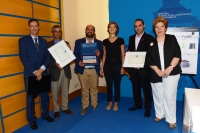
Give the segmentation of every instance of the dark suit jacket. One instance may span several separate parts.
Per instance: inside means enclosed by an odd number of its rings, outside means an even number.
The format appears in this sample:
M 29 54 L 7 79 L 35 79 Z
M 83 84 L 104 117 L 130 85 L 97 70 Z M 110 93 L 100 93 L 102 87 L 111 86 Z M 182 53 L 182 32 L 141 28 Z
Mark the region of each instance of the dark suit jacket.
M 79 61 L 82 61 L 81 50 L 81 43 L 86 43 L 86 38 L 81 38 L 83 39 L 79 39 L 75 41 L 74 54 L 76 56 L 75 63 L 76 64 L 75 67 L 74 71 L 80 74 L 83 74 L 84 68 L 85 67 L 80 67 L 79 65 Z M 99 52 L 100 50 L 100 56 L 96 58 L 98 58 L 98 65 L 95 65 L 95 68 L 98 75 L 100 75 L 100 59 L 102 58 L 103 54 L 103 52 L 102 41 L 95 39 L 94 38 L 94 43 L 97 43 L 98 47 Z
M 61 70 L 56 66 L 56 62 L 52 55 L 51 56 L 49 66 L 49 71 L 51 75 L 51 80 L 54 81 L 58 81 L 59 79 Z M 71 79 L 71 73 L 70 64 L 67 65 L 63 67 L 65 74 L 68 79 Z M 48 46 L 49 48 L 54 45 L 54 40 L 53 40 L 49 42 L 48 41 Z M 68 43 L 67 41 L 66 43 Z
M 164 47 L 164 65 L 165 69 L 170 66 L 170 64 L 173 58 L 175 57 L 180 58 L 180 59 L 179 63 L 181 62 L 181 52 L 180 47 L 177 41 L 177 40 L 174 35 L 170 35 L 166 34 L 165 36 Z M 147 64 L 150 66 L 157 66 L 160 70 L 161 68 L 161 66 L 159 53 L 158 48 L 158 44 L 156 39 L 155 38 L 153 44 L 149 45 L 147 55 Z M 162 77 L 159 77 L 153 69 L 150 69 L 150 80 L 152 83 L 161 82 L 162 82 Z M 181 69 L 180 64 L 177 64 L 177 66 L 171 71 L 170 75 L 176 75 L 181 73 Z
M 39 48 L 39 52 L 37 52 L 36 47 L 32 38 L 31 35 L 27 35 L 29 36 L 25 36 L 19 39 L 19 53 L 20 59 L 23 64 L 24 68 L 24 78 L 27 79 L 29 75 L 33 75 L 33 72 L 38 69 L 43 65 L 47 68 L 50 60 L 50 56 L 48 51 L 47 48 L 47 44 L 46 40 L 41 37 L 38 36 Z M 42 74 L 46 74 L 46 69 L 45 71 L 44 70 Z
M 154 39 L 153 36 L 150 35 L 145 33 L 145 31 L 141 38 L 136 51 L 135 46 L 135 38 L 136 34 L 133 35 L 129 37 L 129 42 L 128 51 L 135 52 L 133 51 L 137 52 L 138 51 L 143 52 L 147 51 L 148 47 L 148 45 L 152 42 L 153 42 Z M 129 68 L 128 71 L 129 75 L 131 76 L 132 71 L 134 71 L 134 68 Z M 148 65 L 144 65 L 144 68 L 141 68 L 141 70 L 143 69 L 147 69 L 148 71 L 149 67 Z M 147 71 L 141 71 L 139 72 L 143 75 L 147 75 L 146 74 Z

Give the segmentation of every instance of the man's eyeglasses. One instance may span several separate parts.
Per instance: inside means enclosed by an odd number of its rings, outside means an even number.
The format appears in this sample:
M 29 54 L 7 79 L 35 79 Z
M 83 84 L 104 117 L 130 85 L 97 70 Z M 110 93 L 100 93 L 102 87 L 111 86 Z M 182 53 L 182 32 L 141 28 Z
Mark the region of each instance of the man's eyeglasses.
M 52 31 L 55 33 L 62 33 L 62 31 Z

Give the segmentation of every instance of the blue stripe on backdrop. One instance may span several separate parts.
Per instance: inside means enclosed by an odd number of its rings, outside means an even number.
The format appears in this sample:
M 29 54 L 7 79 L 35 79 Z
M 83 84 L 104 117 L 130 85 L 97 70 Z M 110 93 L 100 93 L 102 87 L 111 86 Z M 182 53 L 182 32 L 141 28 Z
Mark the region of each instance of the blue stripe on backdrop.
M 39 2 L 33 1 L 31 2 L 37 4 L 41 5 L 52 8 L 59 9 L 59 8 L 45 4 Z
M 0 36 L 11 37 L 22 37 L 28 35 L 26 34 L 0 34 Z M 41 36 L 39 37 L 48 38 L 54 38 L 51 36 Z
M 0 55 L 0 58 L 8 57 L 19 56 L 19 54 L 10 54 L 6 55 Z
M 31 19 L 30 17 L 21 16 L 15 15 L 12 14 L 0 13 L 0 15 L 4 16 L 8 16 L 18 18 Z M 48 20 L 38 19 L 37 18 L 38 21 L 45 22 L 55 23 L 56 24 L 60 24 L 60 22 L 56 22 Z M 33 15 L 33 14 L 32 13 L 32 15 Z
M 18 75 L 23 74 L 23 72 L 20 72 L 11 74 L 8 75 L 0 76 L 0 80 L 2 78 L 6 78 L 11 76 L 15 76 Z

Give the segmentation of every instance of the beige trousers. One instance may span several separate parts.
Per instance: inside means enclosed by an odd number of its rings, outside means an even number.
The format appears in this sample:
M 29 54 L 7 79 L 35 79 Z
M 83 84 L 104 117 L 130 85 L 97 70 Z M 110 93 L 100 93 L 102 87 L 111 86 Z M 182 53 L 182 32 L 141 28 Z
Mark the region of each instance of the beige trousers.
M 78 74 L 78 77 L 81 84 L 82 92 L 82 107 L 83 109 L 88 107 L 89 105 L 89 93 L 90 95 L 91 100 L 91 104 L 94 108 L 95 107 L 99 104 L 97 103 L 98 95 L 98 76 L 95 69 L 86 69 L 85 67 L 83 74 Z
M 59 80 L 55 82 L 53 80 L 51 83 L 52 96 L 54 105 L 54 112 L 59 112 L 60 110 L 60 106 L 59 97 L 60 87 L 62 90 L 62 103 L 61 107 L 62 111 L 69 109 L 68 108 L 68 99 L 69 87 L 70 79 L 69 79 L 65 76 L 64 69 L 62 69 L 60 75 Z

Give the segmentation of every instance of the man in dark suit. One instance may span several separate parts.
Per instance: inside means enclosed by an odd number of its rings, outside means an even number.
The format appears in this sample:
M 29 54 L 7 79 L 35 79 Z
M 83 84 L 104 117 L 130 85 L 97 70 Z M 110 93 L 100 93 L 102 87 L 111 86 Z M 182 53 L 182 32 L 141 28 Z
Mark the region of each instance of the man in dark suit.
M 52 79 L 51 86 L 52 94 L 54 106 L 54 118 L 58 118 L 60 115 L 60 109 L 61 107 L 63 112 L 67 114 L 72 114 L 72 112 L 69 108 L 68 110 L 68 101 L 69 85 L 71 77 L 71 73 L 70 64 L 67 65 L 62 68 L 55 60 L 53 57 L 54 56 L 51 56 L 50 61 L 49 67 L 49 71 L 51 75 L 51 81 Z M 48 46 L 49 48 L 54 45 L 56 45 L 57 42 L 61 41 L 62 33 L 61 27 L 58 25 L 54 25 L 51 30 L 52 33 L 54 38 L 52 41 L 48 42 Z M 62 90 L 62 104 L 60 108 L 59 100 L 59 95 L 60 87 Z M 70 46 L 68 42 L 66 42 L 66 44 L 70 49 Z
M 25 88 L 27 93 L 26 100 L 26 113 L 27 121 L 29 122 L 32 129 L 37 129 L 38 127 L 36 123 L 37 118 L 35 115 L 35 109 L 34 111 L 35 106 L 34 95 L 28 95 L 28 77 L 34 75 L 35 75 L 37 80 L 41 80 L 42 78 L 42 74 L 47 74 L 46 69 L 49 63 L 50 59 L 49 53 L 47 49 L 47 42 L 43 38 L 38 36 L 39 31 L 40 29 L 38 20 L 34 19 L 30 19 L 28 22 L 28 28 L 30 32 L 30 34 L 19 39 L 19 53 L 20 59 L 24 67 L 24 78 Z M 40 94 L 41 97 L 42 111 L 41 115 L 43 119 L 49 121 L 47 122 L 52 122 L 55 120 L 49 116 L 49 97 L 48 92 L 45 92 Z
M 98 78 L 100 74 L 100 59 L 101 59 L 103 54 L 102 41 L 98 40 L 94 38 L 95 34 L 95 27 L 92 25 L 87 25 L 85 31 L 86 37 L 79 39 L 75 41 L 74 55 L 76 56 L 75 63 L 75 68 L 74 70 L 78 75 L 79 80 L 81 84 L 82 92 L 82 106 L 81 115 L 87 114 L 86 113 L 87 109 L 89 105 L 89 94 L 90 92 L 91 100 L 91 105 L 93 106 L 93 110 L 97 107 L 98 103 L 97 104 L 98 94 Z M 98 64 L 96 65 L 90 66 L 92 65 L 84 65 L 82 61 L 81 49 L 81 45 L 82 43 L 96 43 L 97 45 L 96 55 Z M 90 44 L 92 45 L 94 44 Z
M 141 88 L 142 86 L 144 97 L 144 103 L 145 111 L 144 116 L 148 118 L 151 115 L 150 112 L 152 101 L 152 91 L 149 79 L 149 67 L 144 65 L 144 68 L 129 68 L 128 71 L 132 85 L 134 101 L 135 105 L 133 107 L 129 108 L 129 111 L 134 111 L 138 109 L 142 109 L 142 103 Z M 153 36 L 150 35 L 145 33 L 144 30 L 145 26 L 144 23 L 142 19 L 138 19 L 134 21 L 134 26 L 136 34 L 133 35 L 129 37 L 129 44 L 128 51 L 132 52 L 132 51 L 136 52 L 139 51 L 143 52 L 147 51 L 147 48 L 152 41 L 153 41 Z

